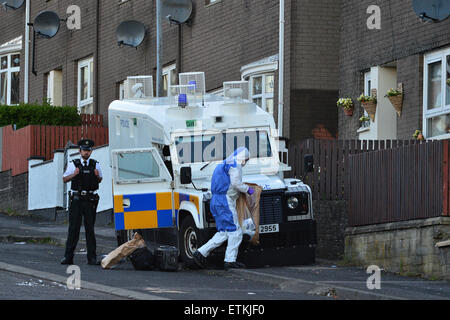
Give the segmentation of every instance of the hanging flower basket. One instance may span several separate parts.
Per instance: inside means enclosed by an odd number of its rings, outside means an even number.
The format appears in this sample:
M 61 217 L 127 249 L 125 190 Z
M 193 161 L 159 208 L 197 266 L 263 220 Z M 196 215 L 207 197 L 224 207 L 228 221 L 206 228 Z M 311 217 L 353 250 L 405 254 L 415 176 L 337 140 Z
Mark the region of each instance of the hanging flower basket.
M 375 121 L 376 110 L 377 106 L 377 92 L 374 88 L 371 92 L 371 96 L 365 96 L 363 93 L 358 99 L 359 102 L 360 100 L 362 106 L 368 114 L 373 122 Z
M 344 110 L 344 114 L 347 116 L 352 116 L 353 114 L 353 108 L 349 109 L 342 109 Z
M 387 93 L 385 97 L 387 97 L 396 111 L 399 117 L 400 116 L 401 116 L 403 104 L 403 96 L 404 98 L 402 85 L 401 83 L 398 89 L 390 89 Z
M 421 141 L 425 141 L 425 139 L 421 131 L 420 130 L 416 130 L 414 134 L 413 133 L 413 138 L 414 138 Z
M 354 106 L 353 102 L 351 98 L 340 98 L 337 102 L 337 106 L 343 108 L 345 115 L 350 116 L 354 115 L 353 114 Z

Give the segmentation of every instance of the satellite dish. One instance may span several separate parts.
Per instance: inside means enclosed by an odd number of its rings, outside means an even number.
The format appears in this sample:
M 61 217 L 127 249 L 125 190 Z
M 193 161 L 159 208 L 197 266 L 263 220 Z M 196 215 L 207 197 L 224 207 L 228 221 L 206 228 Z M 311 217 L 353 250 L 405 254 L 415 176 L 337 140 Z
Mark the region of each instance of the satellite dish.
M 419 17 L 423 20 L 430 20 L 436 22 L 442 21 L 449 17 L 450 13 L 450 0 L 412 0 L 414 10 Z
M 33 55 L 32 68 L 32 72 L 36 77 L 37 73 L 35 69 L 36 45 L 36 35 L 38 35 L 45 39 L 49 39 L 54 37 L 58 33 L 60 26 L 60 18 L 55 12 L 51 11 L 45 11 L 37 15 L 33 23 L 29 23 L 28 25 L 33 26 Z
M 136 21 L 125 21 L 118 26 L 116 30 L 116 34 L 117 40 L 119 45 L 123 45 L 130 46 L 136 48 L 141 45 L 144 40 L 146 34 L 146 30 L 145 25 L 140 22 Z
M 60 18 L 55 12 L 51 11 L 44 11 L 39 14 L 35 19 L 33 24 L 34 32 L 42 37 L 49 39 L 54 37 L 58 33 L 60 26 Z
M 20 8 L 23 5 L 24 1 L 25 0 L 0 0 L 0 2 L 4 7 L 6 11 L 8 7 L 15 10 Z
M 191 18 L 193 11 L 193 7 L 192 0 L 162 0 L 162 16 L 169 20 L 171 23 L 180 24 L 187 22 Z

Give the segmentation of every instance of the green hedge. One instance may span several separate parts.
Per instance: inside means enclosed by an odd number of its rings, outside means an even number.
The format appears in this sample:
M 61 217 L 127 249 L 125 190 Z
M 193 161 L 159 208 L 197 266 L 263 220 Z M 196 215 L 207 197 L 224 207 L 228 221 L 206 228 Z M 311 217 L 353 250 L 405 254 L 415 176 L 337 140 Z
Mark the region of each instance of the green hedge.
M 57 107 L 52 106 L 45 102 L 42 104 L 22 104 L 14 106 L 0 105 L 0 127 L 11 125 L 16 125 L 17 130 L 18 129 L 25 127 L 29 125 L 41 125 L 64 126 L 77 126 L 81 125 L 81 118 L 76 107 L 69 106 Z

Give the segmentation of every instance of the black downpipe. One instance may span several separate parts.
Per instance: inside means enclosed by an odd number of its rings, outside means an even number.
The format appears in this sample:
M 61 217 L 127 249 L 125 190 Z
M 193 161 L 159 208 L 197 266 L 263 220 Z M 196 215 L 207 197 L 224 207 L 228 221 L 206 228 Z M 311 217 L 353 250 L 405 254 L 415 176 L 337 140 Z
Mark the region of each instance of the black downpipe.
M 94 96 L 95 114 L 99 114 L 99 61 L 99 32 L 100 14 L 99 9 L 100 11 L 100 0 L 96 0 L 96 37 L 95 58 L 95 92 Z
M 182 73 L 182 52 L 182 24 L 178 24 L 178 56 L 177 61 L 178 59 L 178 63 L 177 70 L 178 68 L 178 73 Z
M 35 69 L 36 50 L 36 33 L 33 29 L 33 51 L 32 68 L 32 72 L 34 76 L 37 76 L 37 73 Z

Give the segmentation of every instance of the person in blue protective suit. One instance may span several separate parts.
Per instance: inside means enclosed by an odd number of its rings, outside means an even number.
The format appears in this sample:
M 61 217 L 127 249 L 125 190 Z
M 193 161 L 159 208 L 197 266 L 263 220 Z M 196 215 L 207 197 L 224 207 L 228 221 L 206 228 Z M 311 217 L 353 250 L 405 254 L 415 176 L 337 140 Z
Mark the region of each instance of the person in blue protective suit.
M 242 192 L 252 195 L 255 190 L 242 182 L 242 167 L 245 166 L 250 157 L 248 149 L 243 147 L 239 148 L 221 164 L 217 166 L 213 174 L 211 184 L 212 197 L 210 207 L 216 223 L 217 233 L 204 245 L 193 254 L 194 260 L 199 267 L 204 268 L 206 259 L 213 250 L 221 245 L 226 241 L 228 241 L 225 255 L 224 264 L 225 271 L 231 268 L 243 268 L 245 266 L 237 261 L 238 250 L 243 238 L 243 233 L 239 223 L 236 202 Z

